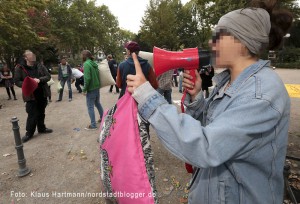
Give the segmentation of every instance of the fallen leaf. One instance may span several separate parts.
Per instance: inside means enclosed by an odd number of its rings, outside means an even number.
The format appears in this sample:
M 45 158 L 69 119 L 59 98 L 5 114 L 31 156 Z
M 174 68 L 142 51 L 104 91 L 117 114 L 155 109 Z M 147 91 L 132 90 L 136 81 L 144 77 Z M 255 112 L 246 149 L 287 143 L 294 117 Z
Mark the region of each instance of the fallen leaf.
M 180 203 L 188 203 L 188 199 L 186 198 L 180 198 Z
M 168 190 L 167 191 L 163 191 L 163 194 L 166 195 L 170 195 L 172 191 Z
M 93 171 L 95 172 L 93 173 L 100 174 L 100 170 L 95 170 L 97 171 Z
M 82 158 L 80 159 L 86 160 L 87 158 L 85 155 L 80 157 Z

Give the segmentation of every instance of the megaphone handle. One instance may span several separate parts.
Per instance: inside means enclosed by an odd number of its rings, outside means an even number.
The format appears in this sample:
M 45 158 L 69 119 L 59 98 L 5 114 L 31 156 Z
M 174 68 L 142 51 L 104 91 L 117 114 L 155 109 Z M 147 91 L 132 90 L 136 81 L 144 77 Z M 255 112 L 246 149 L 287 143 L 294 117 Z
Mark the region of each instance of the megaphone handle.
M 181 99 L 181 110 L 183 114 L 185 112 L 184 105 L 184 101 L 186 97 L 187 91 L 185 88 L 183 95 Z
M 189 73 L 192 77 L 192 82 L 195 83 L 196 76 L 195 71 L 196 73 L 196 69 L 194 69 L 190 70 L 190 73 Z
M 185 112 L 184 107 L 184 101 L 186 97 L 187 91 L 185 88 L 181 101 L 181 110 L 183 114 Z M 196 73 L 195 75 L 196 69 L 194 69 L 190 70 L 190 73 L 189 73 L 192 77 L 192 82 L 195 83 L 196 77 Z

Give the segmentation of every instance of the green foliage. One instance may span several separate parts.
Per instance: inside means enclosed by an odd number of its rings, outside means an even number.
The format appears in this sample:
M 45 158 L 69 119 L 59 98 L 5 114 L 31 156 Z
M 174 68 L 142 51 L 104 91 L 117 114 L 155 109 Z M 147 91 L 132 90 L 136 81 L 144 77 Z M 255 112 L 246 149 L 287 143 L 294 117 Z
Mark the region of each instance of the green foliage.
M 118 62 L 123 60 L 124 43 L 130 40 L 138 41 L 143 50 L 152 52 L 153 46 L 161 47 L 163 44 L 173 50 L 178 50 L 184 48 L 200 46 L 208 49 L 208 42 L 210 38 L 212 29 L 217 23 L 220 17 L 231 10 L 247 6 L 247 0 L 215 0 L 211 1 L 207 0 L 191 0 L 183 6 L 180 0 L 150 0 L 142 21 L 142 26 L 137 36 L 129 31 L 120 29 L 117 18 L 111 13 L 106 5 L 96 6 L 94 0 L 2 0 L 0 10 L 0 62 L 5 62 L 12 68 L 16 59 L 21 56 L 25 49 L 31 49 L 38 54 L 39 59 L 43 60 L 45 64 L 56 64 L 62 49 L 72 53 L 72 57 L 75 64 L 80 61 L 80 52 L 84 49 L 89 49 L 93 53 L 101 51 L 107 54 L 113 54 Z M 285 41 L 285 47 L 300 47 L 300 39 L 299 7 L 295 0 L 284 0 L 278 1 L 278 5 L 292 11 L 296 20 L 290 32 L 292 36 Z M 292 61 L 298 57 L 292 52 L 287 52 L 282 59 L 282 61 Z
M 85 0 L 24 0 L 20 1 L 16 0 L 3 0 L 0 9 L 0 61 L 9 63 L 13 67 L 14 61 L 17 57 L 21 56 L 25 49 L 31 49 L 38 55 L 39 59 L 43 59 L 46 64 L 51 63 L 56 64 L 59 57 L 58 54 L 64 50 L 72 54 L 72 58 L 76 60 L 80 60 L 80 52 L 84 49 L 88 49 L 93 53 L 100 51 L 109 54 L 113 54 L 122 58 L 123 45 L 125 42 L 134 38 L 134 34 L 128 31 L 120 29 L 117 19 L 109 10 L 107 6 L 103 5 L 97 7 L 94 0 L 89 1 Z
M 238 9 L 247 7 L 246 6 L 246 0 L 214 0 L 212 4 L 212 8 L 211 9 L 212 13 L 211 15 L 210 22 L 212 25 L 216 25 L 221 17 L 225 14 L 229 12 Z M 198 2 L 201 2 L 201 0 L 198 0 Z
M 282 63 L 276 62 L 278 63 L 273 63 L 272 65 L 278 68 L 282 68 L 293 69 L 300 69 L 300 62 L 294 62 L 286 63 Z
M 72 68 L 77 67 L 77 65 L 82 64 L 82 63 L 81 59 L 69 59 L 68 61 L 68 65 L 69 63 Z
M 290 36 L 289 38 L 285 40 L 285 45 L 287 46 L 296 47 L 300 48 L 300 20 L 296 20 L 293 24 L 291 29 L 290 32 Z
M 149 5 L 142 20 L 142 26 L 137 38 L 142 46 L 147 51 L 151 51 L 152 47 L 165 45 L 175 50 L 190 47 L 194 47 L 199 46 L 204 48 L 208 48 L 208 42 L 211 37 L 211 33 L 214 27 L 218 22 L 221 16 L 233 10 L 248 7 L 250 2 L 249 0 L 191 0 L 183 6 L 181 4 L 178 0 L 150 0 Z M 281 1 L 277 1 L 277 6 L 290 10 L 294 15 L 296 20 L 300 13 L 299 6 L 295 0 L 283 0 Z M 297 39 L 298 40 L 300 36 L 297 29 L 289 40 L 292 41 Z
M 284 49 L 278 52 L 278 57 L 277 62 L 284 63 L 292 63 L 296 62 L 300 63 L 300 48 L 285 47 Z
M 43 9 L 46 3 L 46 0 L 34 0 L 36 1 L 24 0 L 20 1 L 14 0 L 1 0 L 0 15 L 0 60 L 7 63 L 12 68 L 15 57 L 20 56 L 25 49 L 31 48 L 40 43 L 40 39 L 35 31 L 32 27 L 32 23 L 31 19 L 33 14 L 36 9 Z
M 150 0 L 149 5 L 142 20 L 142 25 L 140 33 L 140 40 L 150 47 L 156 46 L 160 47 L 163 45 L 165 45 L 171 49 L 175 49 L 179 47 L 179 40 L 178 36 L 180 20 L 179 15 L 180 17 L 182 5 L 179 0 Z

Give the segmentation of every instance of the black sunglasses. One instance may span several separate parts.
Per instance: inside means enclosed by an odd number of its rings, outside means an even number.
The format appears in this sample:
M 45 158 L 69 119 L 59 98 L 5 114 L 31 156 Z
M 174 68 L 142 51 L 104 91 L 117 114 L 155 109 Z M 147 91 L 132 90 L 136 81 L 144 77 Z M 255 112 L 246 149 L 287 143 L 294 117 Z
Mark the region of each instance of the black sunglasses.
M 212 35 L 212 42 L 214 45 L 217 41 L 218 40 L 222 37 L 220 36 L 227 36 L 231 34 L 225 29 L 220 29 L 215 31 L 214 31 Z

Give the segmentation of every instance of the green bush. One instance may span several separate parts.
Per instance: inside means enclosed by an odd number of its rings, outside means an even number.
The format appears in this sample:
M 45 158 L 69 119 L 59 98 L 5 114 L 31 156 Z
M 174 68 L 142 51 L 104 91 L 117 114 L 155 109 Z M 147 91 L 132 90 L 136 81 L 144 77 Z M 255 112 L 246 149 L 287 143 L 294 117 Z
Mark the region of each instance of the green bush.
M 289 68 L 300 69 L 300 62 L 283 63 L 277 62 L 278 63 L 273 63 L 272 66 L 274 66 L 278 68 Z
M 56 66 L 52 66 L 51 69 L 51 75 L 55 75 L 58 74 L 58 67 Z
M 300 48 L 293 48 L 289 47 L 284 49 L 279 52 L 278 53 L 278 57 L 277 62 L 284 63 L 296 63 L 296 62 L 300 63 Z
M 68 59 L 68 64 L 70 64 L 72 68 L 77 67 L 77 65 L 82 64 L 82 60 L 80 59 Z
M 289 47 L 285 47 L 285 48 L 281 50 L 277 50 L 275 54 L 276 54 L 276 59 L 272 60 L 271 65 L 280 68 L 291 68 L 300 69 L 300 48 Z M 268 59 L 268 51 L 267 51 L 261 54 L 263 55 L 259 56 L 263 59 Z

